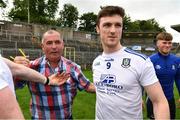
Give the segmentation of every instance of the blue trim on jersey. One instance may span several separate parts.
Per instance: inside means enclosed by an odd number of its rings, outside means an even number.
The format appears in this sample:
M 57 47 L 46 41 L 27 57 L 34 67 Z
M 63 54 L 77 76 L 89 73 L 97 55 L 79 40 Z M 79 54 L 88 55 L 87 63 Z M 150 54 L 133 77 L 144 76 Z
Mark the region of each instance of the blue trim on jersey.
M 145 61 L 148 57 L 146 55 L 139 53 L 127 48 L 125 48 L 124 51 L 128 52 L 128 53 L 136 55 L 144 59 Z

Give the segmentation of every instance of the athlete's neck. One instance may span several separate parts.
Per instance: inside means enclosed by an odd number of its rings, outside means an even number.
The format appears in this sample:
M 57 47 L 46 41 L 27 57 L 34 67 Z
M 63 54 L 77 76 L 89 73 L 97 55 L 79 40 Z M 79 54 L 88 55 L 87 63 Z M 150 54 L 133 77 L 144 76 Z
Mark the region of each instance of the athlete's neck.
M 171 53 L 169 52 L 165 52 L 159 51 L 160 54 L 164 56 L 167 56 Z
M 118 46 L 113 48 L 105 47 L 103 48 L 103 52 L 107 54 L 113 53 L 120 50 L 123 46 L 120 44 Z

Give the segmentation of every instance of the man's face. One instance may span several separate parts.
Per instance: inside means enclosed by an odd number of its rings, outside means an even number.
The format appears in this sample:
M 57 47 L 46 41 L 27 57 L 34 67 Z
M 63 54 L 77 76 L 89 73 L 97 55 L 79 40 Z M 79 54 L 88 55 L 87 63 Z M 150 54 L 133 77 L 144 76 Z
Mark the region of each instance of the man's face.
M 109 16 L 103 17 L 100 19 L 99 24 L 96 28 L 98 34 L 99 32 L 101 40 L 101 41 L 104 48 L 108 47 L 109 48 L 115 48 L 119 44 L 122 34 L 123 22 L 122 22 L 123 20 L 121 16 L 117 15 L 112 15 L 114 16 Z
M 156 43 L 158 50 L 161 54 L 165 55 L 169 54 L 170 51 L 172 47 L 172 41 L 161 40 L 157 40 L 157 43 Z
M 56 62 L 59 61 L 61 56 L 63 53 L 64 45 L 63 40 L 60 39 L 60 35 L 56 33 L 52 33 L 54 34 L 50 34 L 46 35 L 46 36 L 43 43 L 42 44 L 42 49 L 44 53 L 48 59 L 49 61 L 54 62 L 52 61 Z

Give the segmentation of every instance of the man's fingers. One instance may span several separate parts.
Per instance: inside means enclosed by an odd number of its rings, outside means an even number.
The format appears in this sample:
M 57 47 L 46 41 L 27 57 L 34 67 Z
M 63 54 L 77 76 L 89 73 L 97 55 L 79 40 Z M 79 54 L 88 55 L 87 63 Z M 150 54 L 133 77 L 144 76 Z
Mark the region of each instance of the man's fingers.
M 57 74 L 59 78 L 60 77 L 65 77 L 66 78 L 70 76 L 70 73 L 61 72 L 63 73 L 59 74 L 61 73 Z
M 70 74 L 68 73 L 62 73 L 58 75 L 60 81 L 61 80 L 62 82 L 62 80 L 65 81 L 70 77 Z
M 64 73 L 59 74 L 59 73 L 51 75 L 50 77 L 49 75 L 50 81 L 50 85 L 61 85 L 65 83 L 69 78 L 70 80 L 70 74 L 68 73 L 62 72 Z

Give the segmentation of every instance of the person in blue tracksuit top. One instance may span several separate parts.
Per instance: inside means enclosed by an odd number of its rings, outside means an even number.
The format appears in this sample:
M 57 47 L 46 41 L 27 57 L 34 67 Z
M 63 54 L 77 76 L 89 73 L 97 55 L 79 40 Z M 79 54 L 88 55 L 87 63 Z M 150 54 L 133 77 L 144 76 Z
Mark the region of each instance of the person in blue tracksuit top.
M 165 95 L 167 99 L 169 104 L 170 114 L 171 119 L 175 119 L 176 109 L 175 101 L 174 96 L 173 89 L 174 91 L 174 82 L 175 82 L 180 96 L 180 58 L 170 53 L 172 46 L 172 40 L 173 38 L 171 34 L 166 32 L 160 32 L 156 37 L 156 44 L 158 51 L 158 52 L 150 56 L 150 58 L 154 66 L 156 73 L 157 76 L 159 80 Z M 147 117 L 151 119 L 155 118 L 154 117 L 153 113 L 153 109 L 152 104 L 149 98 L 147 96 L 147 103 L 146 101 L 147 109 Z M 180 99 L 179 100 L 180 102 Z

